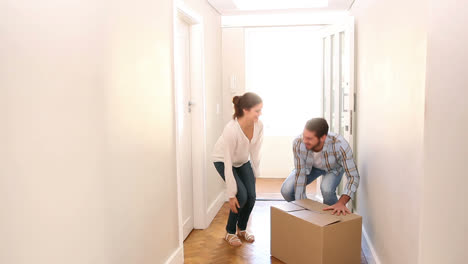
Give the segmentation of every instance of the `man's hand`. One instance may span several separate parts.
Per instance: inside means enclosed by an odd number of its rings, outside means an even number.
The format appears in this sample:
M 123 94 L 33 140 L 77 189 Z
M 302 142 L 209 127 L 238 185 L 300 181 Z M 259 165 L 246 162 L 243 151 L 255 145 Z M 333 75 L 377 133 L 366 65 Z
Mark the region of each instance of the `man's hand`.
M 333 216 L 336 212 L 338 216 L 342 213 L 344 215 L 346 215 L 346 213 L 350 214 L 351 213 L 349 209 L 343 204 L 339 202 L 338 202 L 333 205 L 325 208 L 322 210 L 326 211 L 329 210 L 333 210 Z
M 323 209 L 324 211 L 333 210 L 332 214 L 334 215 L 337 213 L 338 217 L 342 213 L 344 215 L 349 214 L 351 214 L 350 210 L 346 207 L 346 203 L 350 200 L 350 197 L 346 195 L 342 195 L 339 201 L 333 205 L 330 206 Z
M 232 211 L 237 214 L 238 213 L 238 209 L 236 208 L 240 208 L 238 201 L 236 197 L 231 197 L 233 198 L 229 198 L 229 204 L 231 211 Z

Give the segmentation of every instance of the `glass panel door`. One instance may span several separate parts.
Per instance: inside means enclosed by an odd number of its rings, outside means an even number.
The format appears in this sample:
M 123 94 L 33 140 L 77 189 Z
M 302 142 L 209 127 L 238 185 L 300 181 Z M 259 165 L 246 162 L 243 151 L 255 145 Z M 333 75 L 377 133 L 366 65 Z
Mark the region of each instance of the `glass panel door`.
M 351 17 L 350 20 L 343 24 L 327 26 L 322 32 L 323 54 L 323 76 L 322 80 L 323 92 L 323 109 L 324 117 L 330 125 L 330 131 L 342 135 L 349 143 L 352 149 L 354 145 L 353 128 L 354 117 L 353 119 L 354 109 L 354 52 L 354 21 Z M 344 185 L 342 181 L 337 191 L 338 196 L 343 193 Z M 320 186 L 320 177 L 317 186 L 317 192 L 321 199 Z M 342 179 L 346 179 L 345 175 Z

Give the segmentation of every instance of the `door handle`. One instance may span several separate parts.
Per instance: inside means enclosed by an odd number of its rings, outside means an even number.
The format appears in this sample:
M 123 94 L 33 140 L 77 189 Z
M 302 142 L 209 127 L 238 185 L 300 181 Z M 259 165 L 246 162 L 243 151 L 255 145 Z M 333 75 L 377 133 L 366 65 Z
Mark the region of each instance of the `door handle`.
M 188 110 L 189 114 L 191 111 L 191 107 L 195 105 L 195 103 L 194 102 L 189 100 L 188 103 Z

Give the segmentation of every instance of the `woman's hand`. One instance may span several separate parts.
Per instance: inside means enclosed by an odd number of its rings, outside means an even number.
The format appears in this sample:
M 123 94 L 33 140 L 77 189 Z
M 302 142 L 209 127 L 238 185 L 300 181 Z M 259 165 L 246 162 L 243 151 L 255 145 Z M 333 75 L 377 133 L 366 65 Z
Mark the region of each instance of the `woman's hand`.
M 229 204 L 231 211 L 232 211 L 237 214 L 238 212 L 238 208 L 240 208 L 238 201 L 236 197 L 231 197 L 233 198 L 229 198 Z

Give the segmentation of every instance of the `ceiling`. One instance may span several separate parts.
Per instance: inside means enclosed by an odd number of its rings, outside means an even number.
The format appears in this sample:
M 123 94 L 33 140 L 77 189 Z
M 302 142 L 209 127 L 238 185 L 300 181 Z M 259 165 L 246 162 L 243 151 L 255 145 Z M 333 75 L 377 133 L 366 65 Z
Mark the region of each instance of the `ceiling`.
M 269 0 L 270 3 L 274 1 L 281 7 L 269 8 L 265 6 L 260 6 L 268 0 L 247 0 L 249 5 L 257 2 L 257 5 L 248 9 L 239 9 L 236 5 L 236 1 L 246 1 L 244 0 L 207 0 L 210 5 L 214 8 L 222 15 L 237 15 L 260 14 L 268 14 L 289 13 L 293 12 L 298 13 L 302 12 L 339 11 L 344 11 L 349 10 L 355 0 L 328 0 L 328 6 L 326 7 L 311 8 L 309 7 L 298 8 L 298 6 L 304 6 L 304 3 L 311 3 L 315 1 L 327 1 L 325 0 L 295 0 L 303 5 L 295 3 L 291 0 Z

